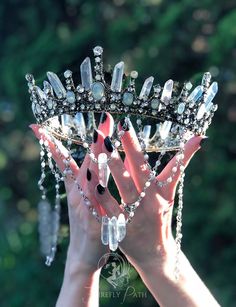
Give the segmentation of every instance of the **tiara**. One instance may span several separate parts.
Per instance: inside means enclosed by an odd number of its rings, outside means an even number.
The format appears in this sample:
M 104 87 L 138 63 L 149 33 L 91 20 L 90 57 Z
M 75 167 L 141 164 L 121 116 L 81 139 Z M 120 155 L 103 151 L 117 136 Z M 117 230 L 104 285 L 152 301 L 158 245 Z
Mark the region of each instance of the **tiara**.
M 57 165 L 53 161 L 48 140 L 41 136 L 40 143 L 41 176 L 38 184 L 42 194 L 42 198 L 39 204 L 39 228 L 42 252 L 46 257 L 46 264 L 50 265 L 54 258 L 57 245 L 60 215 L 60 182 L 69 176 L 73 179 L 83 200 L 85 205 L 96 219 L 101 223 L 101 240 L 104 245 L 108 245 L 112 251 L 116 250 L 119 242 L 123 240 L 126 234 L 126 224 L 131 221 L 147 190 L 153 181 L 160 188 L 170 184 L 179 170 L 180 178 L 178 192 L 178 202 L 176 232 L 177 255 L 176 260 L 176 275 L 178 275 L 178 256 L 180 252 L 182 234 L 181 234 L 183 199 L 184 173 L 184 147 L 187 140 L 194 135 L 204 135 L 211 122 L 217 107 L 213 100 L 218 90 L 217 82 L 211 83 L 211 76 L 209 72 L 204 73 L 200 84 L 193 89 L 191 82 L 185 82 L 182 86 L 171 79 L 165 82 L 163 86 L 155 84 L 152 76 L 145 80 L 140 91 L 138 91 L 135 83 L 138 76 L 137 71 L 132 71 L 128 76 L 124 75 L 124 62 L 117 63 L 112 72 L 105 72 L 103 64 L 103 48 L 98 46 L 93 49 L 95 65 L 93 71 L 90 57 L 86 58 L 80 66 L 80 73 L 81 81 L 77 86 L 70 70 L 64 71 L 64 84 L 54 72 L 47 72 L 48 81 L 43 81 L 43 89 L 36 85 L 32 74 L 26 74 L 32 106 L 32 110 L 38 124 L 45 128 L 48 137 L 54 145 L 64 164 L 64 169 L 62 176 Z M 82 148 L 86 149 L 92 161 L 98 164 L 99 183 L 106 188 L 109 178 L 109 162 L 118 151 L 123 151 L 121 139 L 128 127 L 132 122 L 136 132 L 147 168 L 150 172 L 147 181 L 135 202 L 131 204 L 125 204 L 121 198 L 121 207 L 126 215 L 122 213 L 117 217 L 100 216 L 85 194 L 70 166 L 70 159 L 74 158 L 75 149 Z M 91 150 L 94 129 L 97 129 L 98 115 L 104 112 L 112 113 L 116 123 L 122 119 L 122 129 L 115 129 L 111 138 L 114 148 L 109 159 L 105 153 L 101 153 L 96 157 Z M 163 158 L 168 151 L 176 151 L 175 163 L 166 179 L 162 181 L 157 179 L 163 164 Z M 52 211 L 45 186 L 46 170 L 47 166 L 55 179 L 55 205 Z M 58 140 L 64 142 L 68 152 L 68 156 L 64 157 L 58 145 Z M 157 159 L 149 163 L 149 152 L 158 152 Z M 79 160 L 83 160 L 84 155 L 81 155 Z M 74 144 L 83 145 L 78 147 Z
M 93 71 L 90 58 L 86 57 L 80 66 L 81 84 L 75 85 L 71 70 L 64 71 L 65 85 L 54 72 L 47 72 L 48 81 L 43 81 L 43 90 L 35 84 L 34 76 L 30 74 L 26 75 L 32 103 L 32 110 L 37 122 L 48 126 L 54 134 L 63 139 L 67 139 L 69 129 L 72 136 L 72 143 L 82 143 L 87 135 L 90 144 L 92 132 L 96 125 L 93 114 L 107 111 L 120 117 L 124 115 L 134 116 L 138 118 L 138 123 L 146 121 L 153 124 L 144 125 L 141 132 L 145 135 L 146 151 L 156 151 L 163 147 L 170 149 L 178 148 L 179 143 L 178 132 L 183 129 L 188 132 L 186 136 L 205 134 L 214 114 L 218 106 L 212 102 L 218 90 L 217 81 L 210 84 L 211 76 L 209 72 L 204 73 L 201 84 L 197 86 L 191 91 L 192 87 L 191 82 L 185 82 L 182 87 L 171 79 L 165 82 L 163 87 L 159 84 L 155 84 L 152 76 L 145 80 L 139 94 L 136 88 L 135 82 L 138 76 L 138 71 L 132 71 L 128 76 L 124 76 L 124 61 L 116 64 L 111 74 L 104 72 L 103 57 L 103 48 L 98 46 L 93 49 L 95 66 Z M 85 123 L 84 114 L 90 114 L 90 119 Z M 111 82 L 106 81 L 109 77 Z

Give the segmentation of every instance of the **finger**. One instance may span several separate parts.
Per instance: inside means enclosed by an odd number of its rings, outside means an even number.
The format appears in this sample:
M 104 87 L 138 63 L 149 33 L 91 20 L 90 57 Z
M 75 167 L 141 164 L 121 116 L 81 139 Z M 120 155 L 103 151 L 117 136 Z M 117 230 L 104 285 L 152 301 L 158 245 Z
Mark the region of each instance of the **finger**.
M 52 141 L 50 136 L 45 129 L 44 129 L 39 125 L 33 124 L 29 126 L 33 131 L 35 135 L 39 140 L 42 139 L 48 142 L 48 145 L 53 158 L 61 172 L 63 173 L 66 167 L 64 161 L 66 159 L 70 156 L 67 150 L 62 144 L 61 142 L 56 139 Z M 73 158 L 70 158 L 69 162 L 69 166 L 73 172 L 75 176 L 77 176 L 79 172 L 79 168 Z
M 87 197 L 94 206 L 96 209 L 97 213 L 101 216 L 101 215 L 105 215 L 105 210 L 99 204 L 95 196 L 94 189 L 95 191 L 95 187 L 99 184 L 99 182 L 98 178 L 95 172 L 90 170 L 91 169 L 87 168 L 86 177 L 87 179 L 86 184 L 85 193 Z
M 97 158 L 98 156 L 102 151 L 102 145 L 104 141 L 104 134 L 99 130 L 94 130 L 93 137 L 93 143 L 91 147 L 91 150 L 95 157 Z M 91 159 L 89 164 L 89 168 L 98 175 L 98 165 Z
M 118 203 L 112 196 L 107 188 L 105 188 L 99 184 L 98 184 L 96 188 L 95 189 L 95 197 L 98 202 L 105 210 L 106 214 L 110 217 L 114 216 L 118 217 L 118 216 L 122 211 Z
M 201 141 L 207 137 L 200 136 L 196 136 L 192 138 L 185 144 L 185 145 L 183 153 L 184 157 L 182 162 L 182 166 L 178 166 L 177 169 L 175 169 L 177 164 L 177 158 L 178 154 L 175 155 L 169 162 L 163 170 L 160 175 L 156 176 L 158 180 L 163 181 L 167 180 L 173 172 L 174 168 L 175 170 L 175 175 L 172 180 L 167 187 L 169 186 L 170 189 L 175 189 L 180 179 L 181 174 L 181 170 L 185 170 L 195 153 L 199 150 L 201 146 L 200 145 Z
M 121 120 L 118 126 L 118 129 L 121 130 L 125 131 L 123 136 L 122 136 L 121 140 L 126 156 L 130 170 L 131 175 L 137 188 L 139 192 L 142 191 L 144 185 L 148 178 L 149 174 L 149 170 L 146 162 L 145 162 L 143 153 L 134 129 L 130 120 L 126 118 Z
M 101 138 L 99 137 L 102 135 L 104 140 L 104 135 L 108 135 L 111 136 L 113 132 L 114 125 L 114 121 L 112 116 L 107 112 L 103 112 L 101 116 L 99 126 L 97 132 L 100 131 L 98 138 L 98 143 L 94 142 L 94 139 L 91 147 L 91 151 L 93 154 L 95 150 L 96 152 L 96 157 L 100 151 L 101 153 L 101 146 L 102 142 L 100 142 Z M 84 162 L 81 167 L 81 168 L 83 171 L 87 169 L 88 167 L 92 167 L 90 165 L 91 160 L 89 155 L 87 153 L 84 159 Z
M 126 168 L 118 152 L 112 145 L 111 141 L 109 137 L 105 137 L 104 143 L 102 147 L 102 151 L 107 154 L 108 158 L 112 155 L 112 157 L 110 161 L 109 162 L 109 167 L 116 184 L 119 191 L 121 197 L 126 204 L 130 204 L 136 201 L 139 195 L 133 180 Z

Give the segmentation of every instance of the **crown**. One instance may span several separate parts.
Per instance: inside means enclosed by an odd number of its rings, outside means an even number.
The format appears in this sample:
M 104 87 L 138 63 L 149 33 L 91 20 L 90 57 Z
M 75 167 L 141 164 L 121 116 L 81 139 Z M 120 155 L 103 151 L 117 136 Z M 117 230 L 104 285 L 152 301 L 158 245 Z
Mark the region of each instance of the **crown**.
M 81 84 L 75 85 L 71 70 L 64 71 L 65 85 L 54 72 L 47 72 L 48 81 L 43 81 L 43 90 L 35 84 L 34 76 L 30 74 L 26 75 L 32 103 L 32 110 L 37 122 L 48 126 L 54 134 L 62 139 L 66 139 L 69 130 L 73 143 L 81 143 L 87 134 L 91 135 L 94 124 L 94 114 L 107 111 L 120 117 L 123 115 L 136 116 L 138 126 L 141 122 L 156 123 L 156 130 L 151 137 L 152 125 L 144 125 L 141 132 L 146 141 L 147 151 L 154 151 L 164 145 L 167 149 L 178 147 L 178 135 L 180 130 L 184 130 L 188 136 L 195 134 L 205 134 L 214 114 L 218 106 L 212 102 L 218 90 L 217 82 L 210 83 L 212 75 L 208 72 L 203 74 L 201 83 L 192 90 L 191 82 L 185 82 L 182 87 L 171 79 L 165 82 L 163 86 L 155 84 L 152 76 L 145 80 L 139 93 L 136 88 L 135 82 L 138 76 L 138 71 L 132 71 L 128 76 L 124 76 L 124 61 L 116 64 L 110 76 L 111 82 L 106 81 L 110 75 L 103 70 L 103 47 L 97 46 L 93 49 L 95 65 L 93 71 L 90 58 L 86 57 L 80 66 Z M 87 121 L 87 128 L 84 118 L 85 113 L 89 114 Z

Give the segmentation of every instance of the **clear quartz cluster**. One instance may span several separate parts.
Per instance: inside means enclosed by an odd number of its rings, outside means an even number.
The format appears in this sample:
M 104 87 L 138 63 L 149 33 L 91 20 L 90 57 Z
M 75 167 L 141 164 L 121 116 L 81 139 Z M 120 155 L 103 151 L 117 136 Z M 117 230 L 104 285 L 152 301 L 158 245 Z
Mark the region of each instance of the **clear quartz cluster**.
M 126 222 L 125 217 L 123 213 L 120 213 L 118 217 L 118 218 L 114 216 L 110 218 L 108 216 L 104 216 L 102 217 L 101 228 L 101 240 L 104 245 L 109 245 L 110 250 L 115 251 L 118 247 L 119 242 L 120 242 L 125 238 L 126 234 Z

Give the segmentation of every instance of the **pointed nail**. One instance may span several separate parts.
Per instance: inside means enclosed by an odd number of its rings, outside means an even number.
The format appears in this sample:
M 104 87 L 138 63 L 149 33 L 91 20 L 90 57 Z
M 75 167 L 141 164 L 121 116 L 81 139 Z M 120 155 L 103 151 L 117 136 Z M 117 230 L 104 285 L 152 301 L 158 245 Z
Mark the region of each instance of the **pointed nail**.
M 112 152 L 113 150 L 113 146 L 109 136 L 108 136 L 104 139 L 104 143 L 106 148 L 108 152 Z
M 121 126 L 124 131 L 129 131 L 129 129 L 130 129 L 128 120 L 126 118 L 122 118 L 120 121 Z
M 103 112 L 100 119 L 100 123 L 104 123 L 106 121 L 107 117 L 107 116 L 106 112 Z
M 99 184 L 98 186 L 97 184 L 97 190 L 100 195 L 104 194 L 105 190 L 105 188 Z
M 93 135 L 93 142 L 96 143 L 98 138 L 98 134 L 97 130 L 94 130 Z
M 207 135 L 206 137 L 205 135 L 204 138 L 200 141 L 200 145 L 201 147 L 205 144 L 208 139 Z
M 92 176 L 92 175 L 89 169 L 87 169 L 87 180 L 90 181 Z

